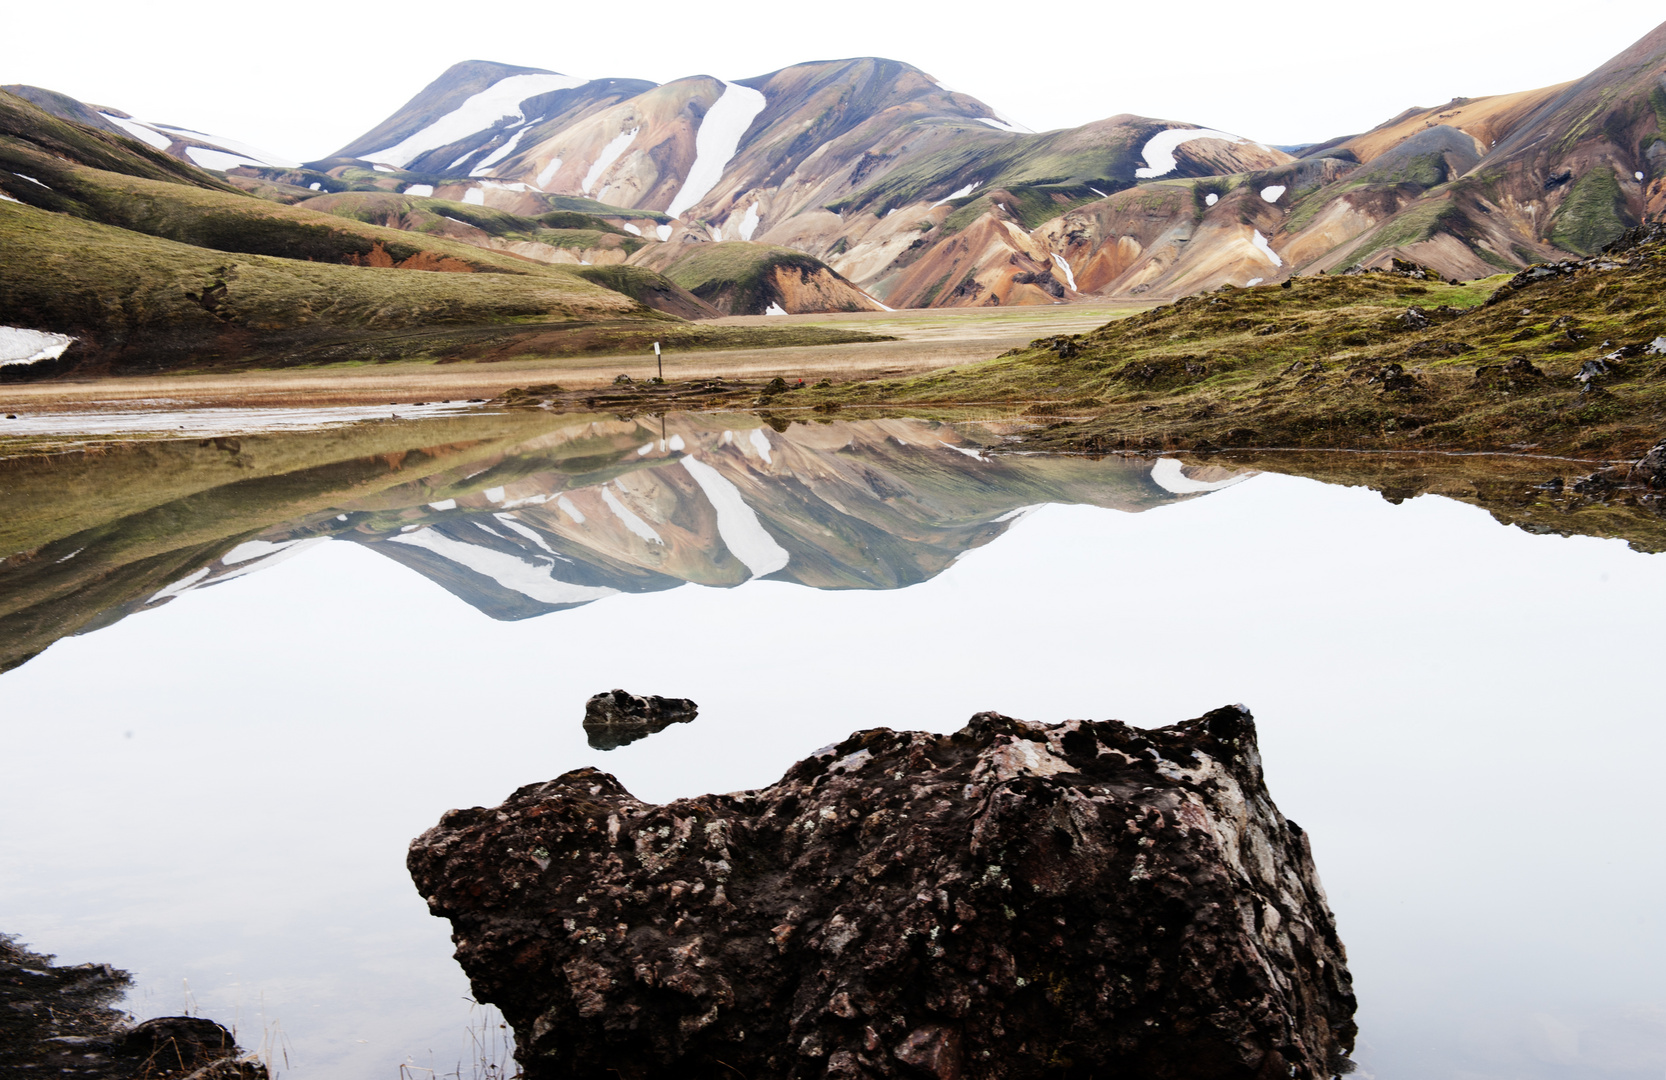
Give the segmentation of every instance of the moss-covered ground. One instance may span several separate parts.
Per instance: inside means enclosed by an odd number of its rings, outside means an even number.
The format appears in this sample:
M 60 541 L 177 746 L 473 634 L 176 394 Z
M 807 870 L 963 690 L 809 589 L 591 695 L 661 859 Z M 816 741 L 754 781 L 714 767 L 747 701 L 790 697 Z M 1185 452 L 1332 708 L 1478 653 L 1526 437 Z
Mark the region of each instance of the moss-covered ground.
M 1194 296 L 1075 335 L 1044 338 L 984 363 L 907 379 L 813 387 L 779 394 L 771 406 L 834 413 L 848 409 L 909 409 L 949 415 L 968 408 L 1004 410 L 1040 425 L 1023 439 L 1029 447 L 1086 451 L 1242 448 L 1477 449 L 1605 458 L 1634 457 L 1666 434 L 1666 358 L 1650 348 L 1666 331 L 1666 251 L 1657 243 L 1572 272 L 1492 278 L 1457 286 L 1390 273 L 1297 278 L 1287 288 L 1270 285 Z M 1604 369 L 1586 379 L 1577 378 L 1591 361 Z

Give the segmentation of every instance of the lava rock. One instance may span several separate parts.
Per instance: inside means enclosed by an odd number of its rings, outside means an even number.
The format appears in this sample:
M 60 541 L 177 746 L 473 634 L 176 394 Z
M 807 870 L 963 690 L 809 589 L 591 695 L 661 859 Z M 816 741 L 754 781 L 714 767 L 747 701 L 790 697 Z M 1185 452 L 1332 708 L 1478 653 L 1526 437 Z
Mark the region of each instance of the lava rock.
M 802 760 L 770 788 L 649 805 L 631 796 L 611 775 L 587 768 L 519 789 L 498 809 L 452 810 L 411 845 L 407 866 L 433 914 L 447 918 L 476 1000 L 496 1004 L 514 1029 L 517 1060 L 527 1080 L 575 1077 L 935 1077 L 939 1080 L 1054 1077 L 1319 1078 L 1351 1071 L 1355 1002 L 1345 956 L 1302 829 L 1280 815 L 1264 787 L 1253 719 L 1237 705 L 1156 731 L 1087 720 L 1046 726 L 982 712 L 954 735 L 869 729 Z
M 693 700 L 631 694 L 621 688 L 593 695 L 587 702 L 583 725 L 590 747 L 600 750 L 612 750 L 654 734 L 673 724 L 690 722 L 697 717 L 697 705 Z

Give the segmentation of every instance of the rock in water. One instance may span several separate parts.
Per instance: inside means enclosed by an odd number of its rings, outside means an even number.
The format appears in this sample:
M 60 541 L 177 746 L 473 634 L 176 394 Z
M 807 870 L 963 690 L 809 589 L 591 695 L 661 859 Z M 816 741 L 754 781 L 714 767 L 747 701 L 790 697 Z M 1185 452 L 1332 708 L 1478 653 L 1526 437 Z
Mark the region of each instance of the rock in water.
M 692 700 L 636 695 L 619 688 L 590 697 L 587 703 L 583 725 L 592 749 L 612 750 L 651 735 L 673 724 L 690 722 L 697 717 L 697 706 Z
M 1303 831 L 1280 815 L 1264 786 L 1252 717 L 1235 706 L 1150 732 L 1111 721 L 1039 725 L 984 712 L 952 736 L 874 728 L 809 757 L 767 789 L 650 805 L 634 798 L 610 775 L 588 768 L 518 790 L 498 809 L 453 810 L 411 846 L 407 866 L 434 914 L 447 917 L 476 998 L 496 1004 L 515 1029 L 517 1059 L 527 1078 L 796 1077 L 1076 1078 L 1321 1078 L 1350 1070 L 1355 1003 L 1344 955 Z

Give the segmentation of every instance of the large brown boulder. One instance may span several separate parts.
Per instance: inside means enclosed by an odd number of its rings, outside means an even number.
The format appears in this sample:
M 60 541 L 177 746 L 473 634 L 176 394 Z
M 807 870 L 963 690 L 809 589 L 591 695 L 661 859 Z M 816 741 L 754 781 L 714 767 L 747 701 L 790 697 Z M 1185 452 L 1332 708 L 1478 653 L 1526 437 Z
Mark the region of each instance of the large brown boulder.
M 1319 1078 L 1349 1070 L 1355 1003 L 1341 945 L 1303 831 L 1281 816 L 1265 790 L 1251 715 L 1235 706 L 1150 732 L 1111 721 L 1038 725 L 984 712 L 954 735 L 870 729 L 803 760 L 770 788 L 649 805 L 632 797 L 610 775 L 588 768 L 518 790 L 498 809 L 453 810 L 412 845 L 407 866 L 434 914 L 451 919 L 458 955 L 479 1000 L 496 1003 L 515 1030 L 517 1059 L 527 1077 L 939 1077 Z

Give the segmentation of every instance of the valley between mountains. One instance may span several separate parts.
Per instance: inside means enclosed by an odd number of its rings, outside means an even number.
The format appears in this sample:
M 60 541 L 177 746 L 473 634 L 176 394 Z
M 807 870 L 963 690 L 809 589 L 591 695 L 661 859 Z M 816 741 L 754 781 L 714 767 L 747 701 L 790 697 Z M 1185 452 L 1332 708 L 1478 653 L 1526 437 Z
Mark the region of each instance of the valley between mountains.
M 779 350 L 779 364 L 745 363 L 723 403 L 806 409 L 996 405 L 1042 420 L 1093 421 L 1071 446 L 1396 444 L 1639 453 L 1660 431 L 1656 340 L 1666 340 L 1652 225 L 1666 217 L 1666 24 L 1583 77 L 1563 84 L 1410 109 L 1369 130 L 1306 146 L 1276 146 L 1193 123 L 1120 114 L 1076 128 L 1035 133 L 981 100 L 903 62 L 873 57 L 804 63 L 729 82 L 703 74 L 660 84 L 474 61 L 457 64 L 351 143 L 309 162 L 33 86 L 0 92 L 0 382 L 15 383 L 141 375 L 515 362 L 483 389 L 548 388 L 544 401 L 599 383 L 615 358 L 637 364 L 656 342 L 677 360 L 666 374 L 707 377 L 696 356 Z M 1050 368 L 1015 378 L 1015 355 L 959 357 L 938 373 L 880 362 L 824 363 L 827 347 L 882 347 L 893 314 L 918 309 L 1069 310 L 1085 303 L 1125 305 L 1098 330 L 1063 324 L 1029 343 Z M 1515 302 L 1521 271 L 1550 264 L 1562 286 L 1549 306 Z M 771 369 L 829 384 L 793 397 L 747 378 Z M 1344 406 L 1312 391 L 1337 373 L 1368 396 Z M 1279 379 L 1301 384 L 1311 408 L 1294 408 Z M 1490 345 L 1454 332 L 1486 321 Z

